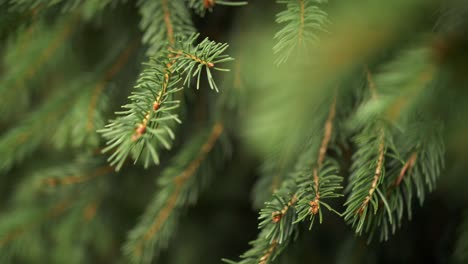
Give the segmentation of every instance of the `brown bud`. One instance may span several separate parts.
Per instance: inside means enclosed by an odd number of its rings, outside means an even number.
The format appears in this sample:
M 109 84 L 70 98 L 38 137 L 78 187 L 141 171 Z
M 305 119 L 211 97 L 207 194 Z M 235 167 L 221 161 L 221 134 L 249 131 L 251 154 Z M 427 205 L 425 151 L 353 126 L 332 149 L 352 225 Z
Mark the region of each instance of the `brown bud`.
M 146 125 L 142 124 L 140 124 L 136 130 L 136 133 L 141 136 L 143 134 L 146 132 Z
M 272 220 L 274 223 L 278 223 L 281 220 L 282 216 L 281 212 L 273 212 L 272 215 Z
M 159 109 L 160 105 L 159 103 L 155 101 L 153 105 L 153 110 L 156 111 Z
M 310 210 L 313 215 L 316 215 L 318 213 L 319 209 L 319 203 L 315 200 L 310 202 L 309 201 L 310 208 L 311 206 Z
M 211 68 L 215 66 L 214 65 L 212 62 L 208 62 L 207 65 L 210 69 Z
M 205 9 L 212 8 L 215 4 L 215 0 L 203 0 L 203 4 L 205 8 Z

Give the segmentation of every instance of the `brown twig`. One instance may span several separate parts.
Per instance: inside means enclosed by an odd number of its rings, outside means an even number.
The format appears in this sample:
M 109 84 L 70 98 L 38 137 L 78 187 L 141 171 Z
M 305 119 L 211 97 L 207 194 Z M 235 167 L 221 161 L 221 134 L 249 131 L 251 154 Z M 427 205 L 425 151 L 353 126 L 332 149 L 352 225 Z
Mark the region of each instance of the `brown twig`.
M 320 208 L 320 204 L 319 202 L 320 198 L 319 183 L 319 178 L 318 174 L 325 159 L 329 143 L 331 139 L 333 128 L 333 124 L 336 113 L 336 97 L 335 97 L 332 104 L 330 108 L 328 117 L 325 123 L 324 134 L 320 147 L 317 162 L 313 170 L 313 175 L 315 196 L 313 200 L 309 202 L 310 208 L 312 214 L 317 214 Z
M 270 245 L 270 246 L 265 253 L 259 260 L 259 264 L 267 264 L 278 244 L 276 240 Z
M 71 199 L 66 199 L 61 201 L 47 211 L 47 213 L 40 218 L 28 223 L 13 230 L 5 235 L 0 241 L 0 247 L 1 247 L 15 239 L 20 236 L 27 231 L 34 228 L 42 223 L 46 220 L 50 218 L 56 217 L 61 214 L 65 212 L 71 205 Z
M 104 166 L 99 168 L 88 174 L 78 175 L 74 175 L 61 178 L 50 178 L 44 179 L 42 180 L 42 184 L 52 187 L 58 186 L 61 185 L 70 185 L 84 182 L 92 179 L 97 177 L 105 175 L 113 171 L 113 168 L 110 166 Z
M 272 220 L 274 223 L 278 223 L 287 212 L 291 206 L 292 207 L 297 201 L 297 196 L 294 194 L 290 200 L 288 202 L 283 208 L 282 210 L 278 211 L 272 213 Z
M 399 186 L 404 177 L 407 173 L 407 172 L 411 172 L 411 171 L 414 166 L 417 159 L 417 155 L 414 151 L 401 170 L 399 175 L 394 184 L 395 186 Z
M 214 126 L 208 139 L 202 146 L 198 155 L 196 159 L 191 162 L 183 172 L 174 178 L 173 182 L 175 187 L 172 193 L 168 199 L 165 206 L 160 210 L 153 223 L 144 236 L 142 241 L 136 249 L 137 254 L 140 254 L 144 242 L 154 237 L 167 220 L 176 206 L 181 191 L 184 185 L 187 181 L 197 170 L 207 155 L 212 149 L 220 136 L 224 128 L 221 123 L 216 123 Z
M 361 216 L 363 212 L 367 207 L 374 193 L 377 188 L 378 182 L 381 176 L 383 168 L 384 161 L 385 147 L 384 139 L 385 135 L 383 129 L 381 129 L 380 132 L 380 136 L 379 151 L 378 149 L 379 154 L 373 180 L 368 194 L 365 198 L 363 202 L 358 211 Z
M 164 16 L 164 21 L 166 28 L 167 32 L 167 36 L 170 45 L 174 45 L 175 43 L 173 28 L 173 27 L 170 16 L 170 11 L 168 5 L 168 0 L 162 0 L 162 5 Z

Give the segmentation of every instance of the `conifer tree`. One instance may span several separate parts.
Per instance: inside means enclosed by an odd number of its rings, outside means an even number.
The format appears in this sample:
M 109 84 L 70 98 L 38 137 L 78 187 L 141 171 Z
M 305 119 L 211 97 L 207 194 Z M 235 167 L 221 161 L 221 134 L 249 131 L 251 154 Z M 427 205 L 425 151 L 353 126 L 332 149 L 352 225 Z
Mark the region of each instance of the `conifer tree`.
M 327 1 L 315 0 L 242 1 L 238 0 L 0 0 L 0 263 L 226 263 L 235 264 L 316 263 L 468 263 L 468 223 L 466 187 L 468 115 L 468 76 L 468 6 L 464 0 Z

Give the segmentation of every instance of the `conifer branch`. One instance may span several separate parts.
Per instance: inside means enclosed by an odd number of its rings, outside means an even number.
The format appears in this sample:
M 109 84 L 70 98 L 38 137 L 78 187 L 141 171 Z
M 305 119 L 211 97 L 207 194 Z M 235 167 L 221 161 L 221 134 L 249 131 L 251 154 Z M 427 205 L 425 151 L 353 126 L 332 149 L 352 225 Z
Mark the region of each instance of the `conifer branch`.
M 187 38 L 195 32 L 192 23 L 190 19 L 190 15 L 184 3 L 184 0 L 158 0 L 154 1 L 150 0 L 138 0 L 139 10 L 142 18 L 141 20 L 140 27 L 144 32 L 143 39 L 143 43 L 150 45 L 146 53 L 151 56 L 161 56 L 160 52 L 166 50 L 168 44 L 174 46 L 178 38 Z
M 38 69 L 40 69 L 43 64 L 47 62 L 48 58 L 50 58 L 60 45 L 62 45 L 65 41 L 72 33 L 73 25 L 75 25 L 79 18 L 79 13 L 75 13 L 65 22 L 63 27 L 58 33 L 52 40 L 50 44 L 41 54 L 36 61 L 31 64 L 30 68 L 26 71 L 25 76 L 26 80 L 30 79 L 33 75 L 35 75 Z
M 412 153 L 410 157 L 405 163 L 403 167 L 400 172 L 399 176 L 398 177 L 395 181 L 394 185 L 398 187 L 401 183 L 404 178 L 407 174 L 410 174 L 416 162 L 417 158 L 417 153 L 415 152 L 413 153 Z
M 111 165 L 115 166 L 118 171 L 129 154 L 136 161 L 142 156 L 146 168 L 150 163 L 159 164 L 159 156 L 158 151 L 161 146 L 169 150 L 175 137 L 172 129 L 174 123 L 181 123 L 174 111 L 178 108 L 179 102 L 174 99 L 174 94 L 184 87 L 177 87 L 181 75 L 187 75 L 183 84 L 189 84 L 191 79 L 196 77 L 198 89 L 202 69 L 205 68 L 208 76 L 208 81 L 213 90 L 217 88 L 209 69 L 212 64 L 214 69 L 221 70 L 213 65 L 233 59 L 222 53 L 227 49 L 227 45 L 213 42 L 206 39 L 197 45 L 193 44 L 198 35 L 196 34 L 180 43 L 180 47 L 176 49 L 169 47 L 164 56 L 151 60 L 137 82 L 136 89 L 129 98 L 132 102 L 122 107 L 129 110 L 117 113 L 119 116 L 108 124 L 105 129 L 100 130 L 107 142 L 107 147 L 102 151 L 106 152 L 114 150 L 109 159 Z
M 7 73 L 0 80 L 0 92 L 2 95 L 0 98 L 0 120 L 5 120 L 15 116 L 12 114 L 23 109 L 28 101 L 28 96 L 33 87 L 28 86 L 28 82 L 48 68 L 46 65 L 50 65 L 50 61 L 58 60 L 52 56 L 64 47 L 64 42 L 72 35 L 74 26 L 80 16 L 75 13 L 69 18 L 61 20 L 62 24 L 52 27 L 47 27 L 43 20 L 34 21 L 30 28 L 17 38 L 10 40 L 5 51 L 6 55 L 4 63 L 8 68 Z M 21 45 L 21 42 L 27 42 L 29 45 Z
M 265 264 L 272 263 L 275 259 L 281 252 L 286 246 L 286 244 L 282 244 L 274 240 L 270 242 L 264 238 L 266 233 L 264 229 L 258 236 L 256 240 L 250 242 L 251 248 L 241 256 L 242 260 L 237 262 L 223 258 L 223 262 L 230 264 Z
M 412 219 L 412 211 L 415 193 L 421 205 L 423 204 L 426 189 L 431 191 L 434 187 L 441 170 L 444 166 L 443 157 L 445 149 L 441 133 L 442 129 L 440 123 L 426 121 L 425 124 L 413 124 L 414 127 L 410 126 L 406 133 L 398 135 L 396 139 L 398 150 L 401 156 L 405 158 L 404 161 L 392 160 L 387 164 L 388 170 L 386 178 L 382 185 L 382 194 L 385 194 L 385 198 L 386 204 L 380 200 L 378 212 L 369 220 L 368 231 L 370 241 L 375 235 L 379 235 L 379 240 L 387 240 L 390 234 L 394 234 L 398 228 L 400 228 L 404 219 L 405 211 L 408 219 Z
M 296 204 L 297 200 L 298 200 L 296 195 L 294 194 L 291 198 L 283 208 L 282 210 L 273 212 L 272 215 L 272 220 L 274 223 L 278 223 L 281 219 L 288 211 L 288 210 Z
M 66 185 L 72 185 L 88 181 L 97 177 L 103 176 L 108 174 L 113 171 L 113 168 L 109 166 L 104 166 L 99 168 L 98 168 L 90 173 L 83 174 L 79 175 L 66 176 L 62 177 L 53 177 L 42 179 L 41 180 L 42 185 L 45 185 L 50 187 L 54 187 Z
M 160 189 L 156 194 L 152 202 L 146 210 L 139 224 L 130 232 L 125 248 L 126 253 L 132 263 L 149 263 L 160 250 L 164 249 L 175 231 L 177 224 L 180 215 L 187 205 L 194 202 L 199 192 L 204 186 L 205 178 L 209 176 L 206 172 L 201 173 L 201 167 L 209 168 L 203 165 L 207 163 L 208 156 L 214 149 L 217 144 L 224 129 L 222 123 L 216 123 L 207 134 L 202 133 L 189 142 L 184 147 L 180 153 L 176 156 L 172 162 L 164 171 L 158 183 Z
M 164 14 L 164 22 L 166 29 L 167 38 L 169 42 L 170 45 L 174 45 L 175 44 L 174 31 L 170 16 L 171 16 L 171 14 L 168 5 L 168 0 L 162 0 L 162 6 Z
M 277 242 L 275 241 L 273 241 L 273 242 L 265 253 L 259 260 L 259 264 L 265 264 L 269 263 L 274 252 L 277 246 Z
M 109 158 L 111 165 L 116 166 L 116 170 L 120 169 L 129 154 L 130 153 L 135 161 L 142 154 L 145 166 L 149 166 L 150 160 L 155 164 L 159 164 L 159 156 L 155 147 L 164 146 L 167 150 L 171 147 L 170 143 L 175 136 L 171 128 L 175 122 L 180 122 L 177 116 L 171 112 L 178 107 L 179 102 L 173 99 L 173 94 L 181 89 L 176 87 L 179 79 L 169 68 L 169 62 L 166 56 L 155 59 L 151 59 L 146 65 L 147 67 L 140 76 L 135 86 L 135 90 L 130 97 L 131 103 L 123 106 L 126 110 L 118 113 L 117 119 L 113 120 L 103 129 L 99 131 L 107 141 L 107 146 L 102 152 L 107 152 L 114 149 L 113 153 Z
M 388 159 L 382 165 L 381 175 L 377 178 L 377 168 L 368 194 L 359 208 L 355 208 L 360 216 L 359 222 L 351 216 L 352 212 L 347 209 L 344 217 L 354 225 L 358 223 L 355 230 L 359 233 L 366 232 L 370 241 L 375 235 L 379 235 L 380 240 L 386 240 L 401 226 L 405 210 L 409 219 L 411 219 L 414 192 L 416 192 L 421 205 L 424 199 L 425 189 L 432 190 L 441 167 L 443 167 L 442 156 L 444 152 L 443 141 L 440 137 L 441 124 L 428 120 L 421 122 L 421 117 L 407 111 L 417 111 L 420 106 L 417 101 L 412 100 L 423 88 L 430 86 L 437 68 L 429 61 L 427 48 L 421 47 L 403 51 L 380 72 L 374 80 L 370 71 L 366 69 L 367 77 L 372 99 L 362 105 L 357 113 L 358 125 L 363 125 L 373 123 L 385 131 L 385 153 L 382 157 L 388 155 Z M 404 130 L 396 134 L 388 130 L 395 122 Z M 357 154 L 363 156 L 367 153 L 377 153 L 366 150 L 358 150 Z M 363 130 L 362 138 L 372 136 L 366 133 L 376 133 Z M 398 118 L 404 113 L 410 118 L 402 121 Z M 374 209 L 372 214 L 364 212 L 370 205 Z M 393 123 L 388 126 L 383 125 L 384 119 Z M 428 148 L 432 149 L 427 157 L 424 156 Z M 360 187 L 356 187 L 356 193 L 364 190 Z M 347 200 L 348 207 L 355 204 Z M 432 128 L 423 129 L 430 123 Z M 382 125 L 377 125 L 377 121 Z
M 0 173 L 10 169 L 11 166 L 27 157 L 39 147 L 41 143 L 47 140 L 49 135 L 54 131 L 50 130 L 54 127 L 44 124 L 56 124 L 65 116 L 69 101 L 73 99 L 80 87 L 81 83 L 76 83 L 67 90 L 63 90 L 58 92 L 47 102 L 34 112 L 30 113 L 26 118 L 18 121 L 15 127 L 0 137 L 0 151 L 3 155 L 3 157 L 0 161 Z
M 57 203 L 53 206 L 48 209 L 44 214 L 37 219 L 33 219 L 33 220 L 25 224 L 20 226 L 6 234 L 4 234 L 0 240 L 0 248 L 4 247 L 7 244 L 16 239 L 28 231 L 35 228 L 43 223 L 49 219 L 56 217 L 62 214 L 71 207 L 72 203 L 71 204 L 71 199 L 67 198 L 67 199 L 61 201 Z
M 316 215 L 319 214 L 320 222 L 322 221 L 321 210 L 321 205 L 323 205 L 332 211 L 333 211 L 329 205 L 322 200 L 342 196 L 335 192 L 342 188 L 341 185 L 342 178 L 335 174 L 338 170 L 337 164 L 330 158 L 327 158 L 326 153 L 330 147 L 333 131 L 333 125 L 335 121 L 336 111 L 336 96 L 335 96 L 329 108 L 328 115 L 323 128 L 323 135 L 318 150 L 312 151 L 313 157 L 317 157 L 314 162 L 312 158 L 312 166 L 309 167 L 310 172 L 302 174 L 298 177 L 298 195 L 299 199 L 298 206 L 298 217 L 297 222 L 301 221 L 309 216 L 311 221 L 310 229 L 312 226 Z M 315 148 L 314 145 L 311 149 Z
M 277 192 L 281 187 L 288 173 L 293 167 L 295 160 L 290 159 L 287 154 L 283 152 L 279 153 L 266 158 L 261 167 L 261 173 L 260 177 L 255 184 L 253 191 L 254 199 L 253 203 L 255 208 L 263 208 L 264 204 L 271 199 L 271 195 Z
M 364 210 L 366 210 L 368 205 L 374 194 L 376 190 L 379 183 L 380 178 L 382 174 L 384 163 L 385 148 L 385 144 L 384 140 L 385 136 L 383 129 L 380 129 L 380 135 L 378 151 L 378 158 L 373 179 L 368 194 L 364 199 L 364 200 L 358 210 L 359 215 L 362 215 Z
M 190 80 L 196 77 L 197 81 L 197 89 L 199 89 L 202 69 L 205 68 L 210 88 L 219 91 L 214 80 L 211 71 L 213 69 L 220 71 L 230 71 L 216 66 L 220 63 L 226 62 L 234 60 L 230 56 L 223 54 L 228 47 L 228 44 L 217 43 L 206 38 L 197 45 L 193 45 L 199 35 L 195 34 L 187 39 L 179 40 L 179 45 L 180 49 L 169 49 L 170 52 L 175 55 L 174 62 L 174 70 L 187 76 L 184 81 L 184 85 L 190 86 Z
M 355 228 L 356 233 L 361 234 L 365 228 L 366 231 L 372 222 L 372 216 L 376 214 L 379 208 L 379 201 L 385 205 L 385 211 L 388 215 L 389 222 L 392 223 L 392 216 L 386 198 L 379 189 L 385 178 L 385 166 L 386 162 L 385 157 L 388 150 L 391 146 L 391 134 L 383 121 L 374 119 L 360 128 L 361 132 L 355 138 L 356 144 L 358 149 L 353 156 L 352 173 L 349 187 L 351 191 L 350 195 L 345 203 L 346 209 L 343 218 Z M 377 101 L 379 97 L 372 75 L 366 67 L 366 74 L 368 87 L 371 95 L 370 101 Z
M 319 5 L 327 2 L 327 0 L 277 0 L 277 3 L 282 4 L 286 4 L 286 10 L 283 11 L 277 14 L 276 22 L 281 24 L 286 22 L 286 24 L 280 31 L 275 34 L 275 38 L 277 42 L 273 49 L 278 56 L 275 62 L 279 65 L 287 61 L 294 51 L 304 51 L 304 48 L 318 41 L 317 32 L 325 32 L 325 26 L 329 23 L 327 13 L 321 10 L 318 6 Z
M 313 201 L 310 201 L 311 211 L 315 216 L 320 208 L 319 202 L 320 196 L 319 184 L 319 180 L 318 172 L 321 168 L 325 159 L 327 149 L 332 135 L 333 125 L 334 120 L 336 111 L 336 97 L 331 106 L 329 111 L 329 115 L 325 124 L 324 135 L 320 147 L 317 163 L 313 171 L 313 179 L 314 183 L 315 197 Z
M 198 169 L 202 162 L 206 157 L 206 155 L 210 152 L 218 138 L 222 132 L 223 128 L 221 124 L 217 123 L 214 128 L 208 140 L 202 147 L 198 155 L 197 159 L 193 160 L 183 172 L 175 177 L 174 178 L 175 189 L 172 193 L 167 203 L 160 212 L 160 214 L 156 217 L 154 222 L 145 235 L 143 240 L 148 240 L 154 237 L 174 209 L 182 188 L 188 179 L 193 176 Z

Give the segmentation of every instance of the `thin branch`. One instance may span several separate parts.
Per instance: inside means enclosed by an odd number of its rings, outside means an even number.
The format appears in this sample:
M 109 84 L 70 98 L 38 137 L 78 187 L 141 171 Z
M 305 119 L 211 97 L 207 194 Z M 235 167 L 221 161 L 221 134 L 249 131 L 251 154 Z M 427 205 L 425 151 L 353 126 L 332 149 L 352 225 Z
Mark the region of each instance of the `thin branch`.
M 407 172 L 411 172 L 411 171 L 414 166 L 417 159 L 417 153 L 415 152 L 414 151 L 401 170 L 399 175 L 394 184 L 395 186 L 399 186 L 404 177 L 407 173 Z
M 194 174 L 208 154 L 212 149 L 220 136 L 224 128 L 221 123 L 216 123 L 214 126 L 208 139 L 202 146 L 198 155 L 196 159 L 192 161 L 182 173 L 175 177 L 173 181 L 175 188 L 168 200 L 165 206 L 159 213 L 155 219 L 153 223 L 144 236 L 144 241 L 143 240 L 138 248 L 137 246 L 137 252 L 141 252 L 141 247 L 145 241 L 150 239 L 155 236 L 160 229 L 169 217 L 176 206 L 179 195 L 184 185 L 190 177 L 194 175 Z
M 177 58 L 179 56 L 184 56 L 203 65 L 205 65 L 209 67 L 209 68 L 213 68 L 215 66 L 214 63 L 207 61 L 201 59 L 193 54 L 190 54 L 185 52 L 181 50 L 175 50 L 169 47 L 169 51 L 176 54 Z
M 166 27 L 167 33 L 167 37 L 170 45 L 174 45 L 175 43 L 173 26 L 171 20 L 170 15 L 170 11 L 168 5 L 168 0 L 162 0 L 162 4 L 164 15 L 164 22 Z
M 266 264 L 268 263 L 270 259 L 273 254 L 274 250 L 276 249 L 277 245 L 278 244 L 276 240 L 275 240 L 268 249 L 265 253 L 259 260 L 259 264 Z
M 322 166 L 325 158 L 329 143 L 331 139 L 333 128 L 333 124 L 336 113 L 336 95 L 330 108 L 328 117 L 325 123 L 324 134 L 320 147 L 317 162 L 315 167 L 313 170 L 313 175 L 315 195 L 314 200 L 310 202 L 311 211 L 314 215 L 317 214 L 320 208 L 320 204 L 319 202 L 320 198 L 319 183 L 319 178 L 318 173 Z
M 58 216 L 66 211 L 66 209 L 70 208 L 72 199 L 68 198 L 58 203 L 47 211 L 45 215 L 39 219 L 35 219 L 35 220 L 28 223 L 13 230 L 3 237 L 0 241 L 0 247 L 1 247 L 22 235 L 27 231 L 32 229 L 39 225 L 48 219 Z
M 90 173 L 88 174 L 78 175 L 74 175 L 61 178 L 54 178 L 56 177 L 44 179 L 42 180 L 42 184 L 50 187 L 54 187 L 64 185 L 71 185 L 84 182 L 92 179 L 97 177 L 105 175 L 114 170 L 111 166 L 105 166 L 98 168 Z
M 27 71 L 24 79 L 17 81 L 22 82 L 31 78 L 37 71 L 50 57 L 53 53 L 70 35 L 72 31 L 72 26 L 75 24 L 79 17 L 79 13 L 75 13 L 65 24 L 62 30 L 58 34 L 52 41 L 51 43 L 43 52 Z
M 167 89 L 169 85 L 169 81 L 172 73 L 170 69 L 172 66 L 172 62 L 166 65 L 164 76 L 164 81 L 162 85 L 163 89 L 159 92 L 154 101 L 151 109 L 147 111 L 147 112 L 141 123 L 137 124 L 137 126 L 133 135 L 132 136 L 132 141 L 135 141 L 139 139 L 146 131 L 147 126 L 149 121 L 150 121 L 151 113 L 153 112 L 157 114 L 157 110 L 160 108 L 162 101 L 163 97 L 166 93 Z M 159 123 L 157 123 L 155 129 L 159 126 Z
M 367 207 L 373 195 L 377 188 L 377 185 L 382 173 L 384 161 L 385 147 L 385 134 L 383 129 L 380 129 L 380 133 L 379 154 L 373 180 L 368 194 L 365 198 L 359 210 L 358 209 L 359 214 L 363 214 L 362 213 Z
M 295 193 L 292 197 L 284 207 L 281 211 L 277 211 L 272 213 L 272 220 L 274 223 L 278 223 L 285 214 L 286 214 L 290 207 L 294 206 L 298 199 Z

